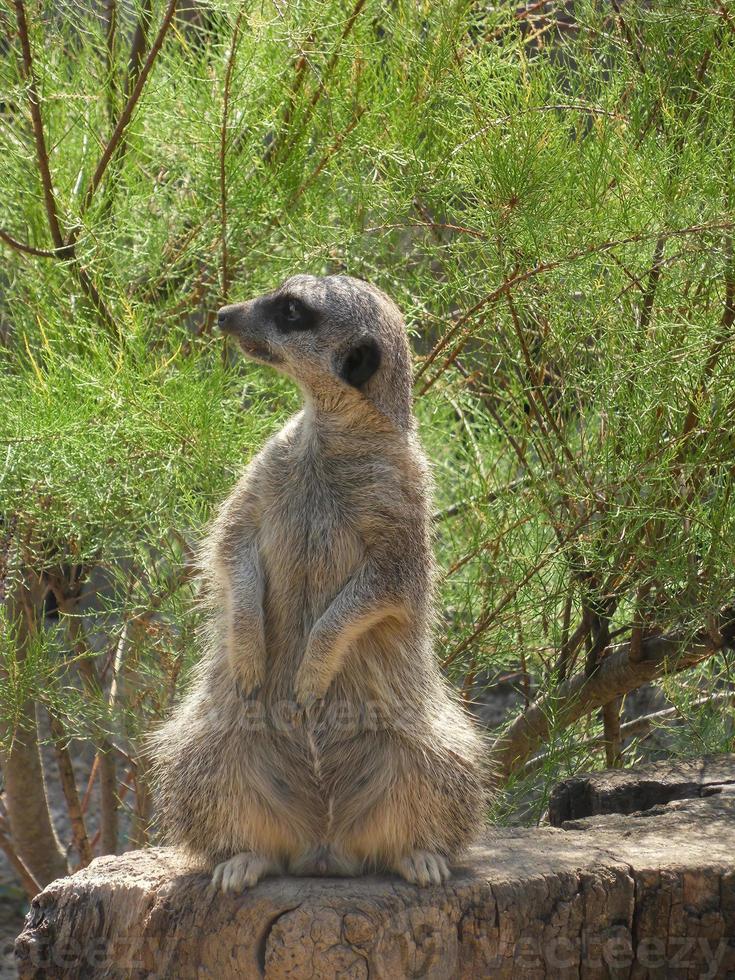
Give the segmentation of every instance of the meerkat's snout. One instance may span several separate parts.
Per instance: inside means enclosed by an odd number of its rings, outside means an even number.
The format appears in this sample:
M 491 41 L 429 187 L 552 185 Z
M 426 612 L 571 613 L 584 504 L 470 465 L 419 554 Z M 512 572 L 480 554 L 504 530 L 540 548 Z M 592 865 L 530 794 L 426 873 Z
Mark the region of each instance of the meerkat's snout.
M 217 318 L 218 327 L 226 335 L 231 336 L 237 340 L 246 355 L 259 361 L 274 365 L 281 363 L 281 356 L 274 351 L 272 344 L 259 327 L 258 318 L 252 309 L 256 301 L 248 301 L 242 303 L 225 306 L 218 311 Z

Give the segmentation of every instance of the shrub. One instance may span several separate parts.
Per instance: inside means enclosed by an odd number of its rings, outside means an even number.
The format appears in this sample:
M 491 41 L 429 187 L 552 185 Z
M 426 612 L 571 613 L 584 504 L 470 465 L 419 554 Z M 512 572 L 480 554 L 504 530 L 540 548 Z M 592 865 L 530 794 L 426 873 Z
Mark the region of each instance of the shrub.
M 221 303 L 265 290 L 295 271 L 347 272 L 376 281 L 405 311 L 416 349 L 416 411 L 437 479 L 437 546 L 442 572 L 437 654 L 470 703 L 509 675 L 524 702 L 498 732 L 492 751 L 504 789 L 496 817 L 540 816 L 548 784 L 563 771 L 634 756 L 638 745 L 620 733 L 621 697 L 663 675 L 672 711 L 684 717 L 684 751 L 729 747 L 733 510 L 733 133 L 735 22 L 726 5 L 695 0 L 530 5 L 325 0 L 245 6 L 229 1 L 90 5 L 18 0 L 6 12 L 1 74 L 0 529 L 3 598 L 0 721 L 6 812 L 0 839 L 30 893 L 73 863 L 149 838 L 150 800 L 140 739 L 176 698 L 197 650 L 191 555 L 204 525 L 248 458 L 295 406 L 295 393 L 274 376 L 241 360 L 212 334 L 213 313 Z M 49 780 L 62 786 L 69 825 L 51 826 L 38 758 L 39 739 Z

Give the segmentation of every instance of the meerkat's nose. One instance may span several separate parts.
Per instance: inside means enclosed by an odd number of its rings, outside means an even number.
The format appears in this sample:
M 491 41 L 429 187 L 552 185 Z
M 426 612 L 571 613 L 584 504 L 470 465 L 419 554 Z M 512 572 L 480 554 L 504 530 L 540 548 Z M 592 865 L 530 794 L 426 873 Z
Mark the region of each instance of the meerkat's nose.
M 217 318 L 218 327 L 222 330 L 226 330 L 231 317 L 232 307 L 223 307 L 218 311 Z

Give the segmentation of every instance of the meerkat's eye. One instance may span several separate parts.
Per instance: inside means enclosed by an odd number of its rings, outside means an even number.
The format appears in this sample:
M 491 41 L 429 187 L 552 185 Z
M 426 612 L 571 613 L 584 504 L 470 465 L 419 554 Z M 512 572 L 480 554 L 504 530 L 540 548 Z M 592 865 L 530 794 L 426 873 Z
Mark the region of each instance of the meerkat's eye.
M 275 312 L 275 320 L 278 330 L 283 333 L 313 329 L 315 325 L 315 317 L 313 311 L 297 298 L 287 296 L 278 300 Z

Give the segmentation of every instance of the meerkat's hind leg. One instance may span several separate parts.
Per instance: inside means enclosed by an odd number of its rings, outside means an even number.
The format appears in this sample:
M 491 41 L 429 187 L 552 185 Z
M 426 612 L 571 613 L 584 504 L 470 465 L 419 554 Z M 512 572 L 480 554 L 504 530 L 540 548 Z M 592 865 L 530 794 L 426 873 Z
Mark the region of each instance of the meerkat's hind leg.
M 217 865 L 213 872 L 210 887 L 213 891 L 232 892 L 239 892 L 252 887 L 262 878 L 270 874 L 279 873 L 282 869 L 278 862 L 253 851 L 246 851 L 237 854 L 228 860 Z
M 409 883 L 427 886 L 431 884 L 440 885 L 450 877 L 450 872 L 445 859 L 442 855 L 433 852 L 421 850 L 415 850 L 399 861 L 394 869 Z

